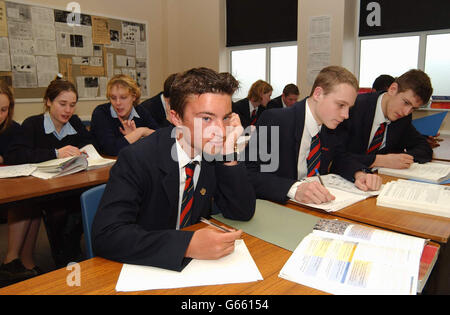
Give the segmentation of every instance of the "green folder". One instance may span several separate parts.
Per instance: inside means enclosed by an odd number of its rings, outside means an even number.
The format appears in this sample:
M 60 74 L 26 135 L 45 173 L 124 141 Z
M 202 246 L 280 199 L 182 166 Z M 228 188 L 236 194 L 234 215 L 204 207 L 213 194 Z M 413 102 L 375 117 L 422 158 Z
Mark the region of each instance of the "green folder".
M 226 219 L 222 214 L 212 215 L 213 218 L 236 229 L 241 229 L 246 233 L 293 252 L 303 238 L 312 232 L 313 228 L 320 218 L 315 216 L 303 213 L 269 201 L 257 199 L 256 202 L 256 208 L 254 217 L 249 221 L 245 222 Z

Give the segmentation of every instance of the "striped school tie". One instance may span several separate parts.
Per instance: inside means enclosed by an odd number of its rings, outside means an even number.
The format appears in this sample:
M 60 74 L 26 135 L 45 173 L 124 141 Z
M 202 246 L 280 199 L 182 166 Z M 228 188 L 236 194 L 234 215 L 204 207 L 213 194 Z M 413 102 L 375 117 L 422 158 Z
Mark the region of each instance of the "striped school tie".
M 379 149 L 382 144 L 386 127 L 386 122 L 382 122 L 384 123 L 381 123 L 375 134 L 373 139 L 370 145 L 368 150 L 367 150 L 366 154 L 369 154 L 376 153 Z
M 196 162 L 191 162 L 185 166 L 186 179 L 181 207 L 180 220 L 180 229 L 190 225 L 191 214 L 191 210 L 193 203 L 194 189 L 194 185 L 193 181 L 194 171 L 196 164 Z
M 310 177 L 315 175 L 315 169 L 319 169 L 320 168 L 321 146 L 320 142 L 319 133 L 312 137 L 309 155 L 308 154 L 307 161 L 307 177 Z
M 250 119 L 251 121 L 251 125 L 255 125 L 255 124 L 257 120 L 257 116 L 256 115 L 257 111 L 255 108 L 252 112 Z

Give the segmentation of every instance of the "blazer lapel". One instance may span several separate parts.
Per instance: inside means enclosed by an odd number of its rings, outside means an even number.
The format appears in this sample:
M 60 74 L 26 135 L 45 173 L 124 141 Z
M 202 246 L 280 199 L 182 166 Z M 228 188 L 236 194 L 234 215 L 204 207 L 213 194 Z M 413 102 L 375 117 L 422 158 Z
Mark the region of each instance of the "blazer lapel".
M 305 114 L 306 98 L 300 102 L 296 104 L 291 108 L 296 110 L 295 111 L 295 116 L 294 133 L 296 158 L 295 161 L 297 163 L 303 132 L 305 124 Z
M 176 222 L 178 214 L 179 185 L 179 173 L 178 162 L 173 160 L 172 155 L 172 149 L 175 150 L 175 155 L 176 157 L 175 139 L 171 138 L 170 134 L 162 137 L 159 148 L 154 152 L 159 152 L 160 160 L 159 166 L 161 171 L 163 174 L 163 178 L 161 183 L 164 191 L 166 195 L 168 204 L 168 208 L 170 212 L 169 217 L 170 222 L 176 226 Z M 168 128 L 169 132 L 171 131 L 171 128 Z
M 376 111 L 378 98 L 381 93 L 373 93 L 368 95 L 368 104 L 363 104 L 363 106 L 367 106 L 367 114 L 366 114 L 362 117 L 361 118 L 365 120 L 365 126 L 369 126 L 367 127 L 362 129 L 364 133 L 363 137 L 364 141 L 364 148 L 367 148 L 369 145 L 370 140 L 371 142 L 370 135 L 371 131 L 375 114 Z

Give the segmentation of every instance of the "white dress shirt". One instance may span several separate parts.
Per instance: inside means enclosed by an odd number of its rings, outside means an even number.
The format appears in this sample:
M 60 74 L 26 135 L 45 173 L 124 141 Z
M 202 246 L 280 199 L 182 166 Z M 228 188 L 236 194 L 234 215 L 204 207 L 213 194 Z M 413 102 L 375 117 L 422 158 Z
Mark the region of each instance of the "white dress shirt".
M 287 195 L 289 198 L 294 199 L 297 188 L 301 183 L 302 179 L 307 176 L 307 165 L 306 161 L 310 151 L 311 140 L 321 129 L 322 125 L 317 123 L 309 107 L 308 100 L 306 100 L 305 113 L 305 120 L 303 132 L 299 152 L 298 162 L 297 169 L 297 178 L 299 181 L 293 184 L 290 189 Z

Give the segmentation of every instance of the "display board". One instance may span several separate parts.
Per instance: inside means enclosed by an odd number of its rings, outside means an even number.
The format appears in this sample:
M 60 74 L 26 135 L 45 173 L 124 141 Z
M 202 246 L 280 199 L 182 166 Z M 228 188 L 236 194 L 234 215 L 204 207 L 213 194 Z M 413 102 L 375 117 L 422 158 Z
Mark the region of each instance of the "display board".
M 61 10 L 42 6 L 23 4 L 0 0 L 0 78 L 11 83 L 14 89 L 16 99 L 42 99 L 46 88 L 59 72 L 67 79 L 76 84 L 80 99 L 91 99 L 104 98 L 106 94 L 106 86 L 109 79 L 116 74 L 127 74 L 137 81 L 142 91 L 142 96 L 148 96 L 148 69 L 146 24 Z

